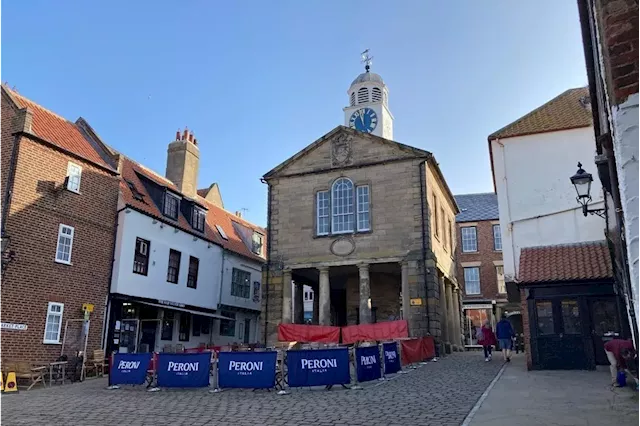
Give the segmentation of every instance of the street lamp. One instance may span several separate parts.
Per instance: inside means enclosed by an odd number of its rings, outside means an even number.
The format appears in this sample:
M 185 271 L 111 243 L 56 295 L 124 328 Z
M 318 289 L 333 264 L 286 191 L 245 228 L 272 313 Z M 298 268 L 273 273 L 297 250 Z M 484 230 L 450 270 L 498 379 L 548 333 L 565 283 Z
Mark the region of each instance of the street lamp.
M 577 202 L 581 204 L 584 216 L 588 216 L 588 214 L 595 214 L 604 218 L 605 209 L 589 209 L 588 205 L 592 198 L 590 194 L 591 190 L 591 185 L 593 181 L 592 175 L 584 170 L 581 163 L 579 162 L 577 171 L 570 179 L 576 190 L 577 194 Z

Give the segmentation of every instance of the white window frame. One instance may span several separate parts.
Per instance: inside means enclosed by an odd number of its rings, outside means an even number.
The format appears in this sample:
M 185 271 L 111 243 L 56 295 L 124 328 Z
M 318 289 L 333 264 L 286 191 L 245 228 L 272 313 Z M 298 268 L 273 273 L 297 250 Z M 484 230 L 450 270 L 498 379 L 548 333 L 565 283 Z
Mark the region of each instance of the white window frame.
M 461 234 L 461 248 L 463 253 L 469 253 L 476 252 L 479 250 L 478 249 L 477 226 L 467 226 L 466 227 L 462 227 L 460 228 Z M 471 250 L 472 249 L 465 249 L 465 232 L 465 231 L 473 229 L 475 248 Z M 466 240 L 469 244 L 470 242 L 470 238 L 467 238 Z
M 335 180 L 331 187 L 331 234 L 344 234 L 353 233 L 356 226 L 356 219 L 355 215 L 356 207 L 356 202 L 354 194 L 355 190 L 355 186 L 349 178 L 342 177 Z M 343 213 L 336 213 L 335 210 L 338 206 L 335 195 L 336 186 L 346 181 L 351 186 L 350 190 L 351 194 L 344 197 L 347 202 L 346 208 L 351 207 L 351 212 Z M 336 231 L 336 218 L 342 217 L 347 220 L 351 219 L 351 228 L 343 229 L 339 231 Z
M 357 232 L 371 231 L 370 204 L 370 189 L 369 185 L 362 185 L 356 187 L 356 210 Z M 363 227 L 361 223 L 360 216 L 362 214 L 366 214 L 367 220 L 367 226 Z M 363 201 L 361 205 L 360 195 L 362 189 L 363 193 L 366 189 L 366 194 L 367 200 L 365 204 Z
M 82 167 L 77 164 L 72 162 L 68 162 L 67 175 L 67 182 L 66 189 L 72 192 L 80 194 L 81 179 L 82 177 Z M 72 185 L 72 178 L 77 176 L 77 184 L 75 188 Z M 72 175 L 72 169 L 76 168 L 78 172 Z
M 264 236 L 258 232 L 254 232 L 252 235 L 252 246 L 251 248 L 253 253 L 259 256 L 262 256 L 263 249 L 264 243 Z
M 64 304 L 55 302 L 48 302 L 47 310 L 46 314 L 43 341 L 44 344 L 60 344 L 61 332 L 63 315 L 64 311 Z M 57 340 L 47 339 L 47 330 L 49 323 L 49 315 L 58 316 L 59 320 L 57 332 Z M 60 307 L 60 312 L 52 312 L 51 309 L 53 306 Z
M 465 295 L 481 295 L 480 268 L 478 267 L 463 267 L 465 286 Z M 477 271 L 477 292 L 470 292 L 468 287 L 470 280 L 468 278 L 467 272 L 471 272 L 472 271 Z M 473 280 L 474 285 L 475 284 L 476 280 Z
M 331 228 L 331 218 L 330 191 L 325 190 L 316 192 L 316 235 L 329 235 Z M 323 219 L 326 218 L 328 223 L 327 222 L 326 231 L 321 230 L 321 219 Z M 321 197 L 325 198 L 324 199 L 322 207 L 320 204 Z M 321 214 L 321 207 L 323 211 L 326 211 L 326 214 Z
M 500 294 L 505 294 L 507 293 L 505 280 L 504 273 L 504 266 L 502 265 L 499 265 L 495 266 L 496 271 L 496 275 L 498 292 Z
M 502 241 L 501 228 L 499 224 L 493 224 L 492 227 L 494 247 L 494 251 L 502 251 Z M 498 245 L 498 240 L 499 242 L 499 248 Z M 497 234 L 496 232 L 497 229 Z
M 56 247 L 55 262 L 65 264 L 71 265 L 73 243 L 74 237 L 75 232 L 74 227 L 60 223 L 59 228 L 58 236 L 56 242 Z M 60 241 L 61 237 L 70 238 L 69 246 L 69 250 L 68 259 L 66 260 L 58 256 L 61 252 L 59 250 Z M 63 234 L 63 229 L 70 229 L 71 231 L 70 235 L 68 234 Z

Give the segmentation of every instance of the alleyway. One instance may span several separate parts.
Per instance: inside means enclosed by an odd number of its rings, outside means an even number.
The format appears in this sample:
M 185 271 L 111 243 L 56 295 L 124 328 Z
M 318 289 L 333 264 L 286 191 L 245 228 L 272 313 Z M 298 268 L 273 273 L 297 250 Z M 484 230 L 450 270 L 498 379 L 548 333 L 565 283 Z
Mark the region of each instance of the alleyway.
M 520 426 L 559 425 L 568 426 L 577 425 L 614 425 L 619 426 L 638 425 L 638 393 L 629 388 L 620 389 L 608 387 L 610 378 L 608 368 L 600 369 L 596 371 L 541 371 L 527 372 L 524 355 L 517 355 L 506 368 L 468 423 L 472 426 L 504 426 L 516 424 Z

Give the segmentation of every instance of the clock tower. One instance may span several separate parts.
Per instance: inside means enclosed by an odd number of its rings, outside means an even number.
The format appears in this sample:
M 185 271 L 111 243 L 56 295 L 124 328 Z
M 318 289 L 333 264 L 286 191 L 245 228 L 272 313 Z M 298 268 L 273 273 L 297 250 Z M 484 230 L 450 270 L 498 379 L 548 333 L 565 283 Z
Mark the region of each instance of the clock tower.
M 359 75 L 351 84 L 347 92 L 349 97 L 349 106 L 343 108 L 345 115 L 345 126 L 364 132 L 373 134 L 382 137 L 386 139 L 393 140 L 393 117 L 388 108 L 388 90 L 380 75 L 370 71 L 372 58 L 367 49 L 362 54 L 363 62 L 365 65 L 365 72 Z

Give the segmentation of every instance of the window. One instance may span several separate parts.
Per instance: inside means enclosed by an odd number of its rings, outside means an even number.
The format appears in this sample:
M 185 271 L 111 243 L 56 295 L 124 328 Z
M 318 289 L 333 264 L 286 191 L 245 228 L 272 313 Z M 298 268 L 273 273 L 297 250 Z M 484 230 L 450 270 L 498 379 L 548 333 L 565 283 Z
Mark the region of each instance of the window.
M 192 224 L 193 228 L 199 231 L 203 232 L 204 230 L 205 221 L 206 217 L 206 211 L 200 208 L 194 206 L 192 213 Z
M 125 180 L 128 186 L 132 193 L 133 198 L 139 201 L 144 201 L 144 195 L 138 191 L 138 190 L 133 182 L 129 180 Z
M 146 275 L 148 274 L 149 255 L 150 241 L 137 237 L 136 241 L 134 257 L 133 272 L 137 274 Z
M 175 196 L 174 196 L 167 192 L 165 193 L 163 213 L 164 215 L 174 219 L 178 218 L 179 203 L 179 199 Z
M 251 276 L 249 272 L 234 268 L 233 267 L 232 276 L 232 280 L 231 295 L 236 297 L 249 298 L 250 296 L 250 280 Z
M 164 310 L 161 331 L 161 340 L 173 340 L 174 315 L 174 311 Z
M 60 343 L 60 336 L 64 306 L 62 303 L 49 302 L 48 304 L 43 344 L 56 344 Z
M 501 230 L 500 225 L 493 225 L 494 250 L 497 251 L 502 251 L 502 245 Z
M 448 237 L 449 250 L 452 256 L 453 256 L 453 229 L 451 220 L 448 220 L 448 231 L 449 239 Z
M 445 218 L 445 213 L 444 208 L 440 208 L 440 217 L 441 223 L 438 224 L 438 226 L 442 231 L 443 243 L 443 247 L 447 248 L 447 244 L 446 240 L 447 234 L 444 228 Z
M 471 267 L 467 268 L 464 268 L 465 292 L 465 294 L 470 295 L 477 295 L 481 294 L 480 287 L 480 272 L 479 267 Z
M 199 266 L 199 259 L 190 255 L 189 260 L 189 265 L 187 283 L 187 287 L 195 289 L 197 287 L 197 283 Z
M 358 90 L 358 104 L 365 103 L 369 101 L 369 93 L 367 88 L 363 87 Z
M 372 102 L 380 102 L 382 99 L 382 93 L 380 89 L 376 87 L 375 86 L 372 90 Z
M 582 334 L 581 327 L 580 313 L 577 300 L 562 300 L 561 303 L 562 318 L 563 318 L 564 333 L 569 334 Z
M 354 228 L 354 203 L 353 184 L 348 178 L 339 178 L 334 183 L 332 187 L 332 207 L 333 211 L 332 218 L 332 233 L 344 233 L 353 232 Z
M 434 232 L 436 237 L 440 237 L 440 232 L 439 228 L 440 220 L 437 207 L 437 199 L 435 195 L 433 195 L 432 199 L 433 199 L 432 203 L 434 204 L 432 206 L 433 216 L 434 214 L 432 226 L 434 227 Z
M 180 315 L 179 334 L 179 341 L 189 341 L 191 325 L 191 313 L 183 313 Z
M 325 235 L 329 234 L 330 228 L 330 218 L 329 214 L 330 210 L 329 201 L 329 191 L 319 191 L 316 195 L 317 226 L 317 235 Z
M 226 317 L 231 319 L 220 319 L 220 328 L 219 332 L 220 336 L 235 337 L 236 319 L 235 321 L 236 316 L 234 312 L 221 311 L 222 316 Z
M 536 301 L 536 308 L 538 324 L 538 334 L 543 335 L 554 334 L 553 306 L 551 301 Z
M 355 92 L 352 92 L 350 96 L 350 106 L 355 106 Z
M 252 251 L 253 253 L 258 255 L 262 255 L 263 241 L 263 235 L 256 232 L 254 232 L 252 238 Z
M 196 337 L 201 335 L 201 326 L 202 322 L 208 320 L 198 315 L 193 315 L 192 318 L 192 336 Z
M 55 261 L 59 263 L 71 264 L 71 257 L 74 234 L 74 228 L 68 225 L 60 224 L 59 229 L 56 254 Z
M 224 240 L 228 240 L 228 237 L 223 229 L 220 225 L 216 224 L 216 228 L 218 231 L 220 235 Z
M 358 216 L 357 221 L 357 227 L 358 231 L 366 231 L 370 230 L 369 207 L 370 200 L 369 195 L 369 186 L 358 186 L 356 191 L 357 193 L 357 212 Z
M 68 163 L 67 178 L 67 183 L 66 188 L 70 191 L 77 193 L 79 193 L 81 180 L 82 168 L 78 165 L 70 162 Z
M 477 252 L 477 240 L 476 227 L 461 227 L 462 243 L 462 252 Z
M 181 252 L 172 249 L 170 250 L 168 266 L 167 279 L 168 282 L 178 284 L 179 271 L 181 258 Z
M 499 293 L 503 294 L 507 293 L 506 288 L 504 274 L 504 267 L 502 266 L 496 266 L 497 281 L 498 291 Z

